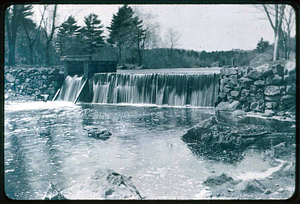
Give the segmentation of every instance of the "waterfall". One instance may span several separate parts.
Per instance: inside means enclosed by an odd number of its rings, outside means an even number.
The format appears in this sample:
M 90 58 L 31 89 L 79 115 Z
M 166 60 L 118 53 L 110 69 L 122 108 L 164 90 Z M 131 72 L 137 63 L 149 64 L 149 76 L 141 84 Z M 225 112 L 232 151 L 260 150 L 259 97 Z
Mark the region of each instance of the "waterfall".
M 193 74 L 167 73 L 149 73 L 143 74 L 121 73 L 101 73 L 99 74 L 95 74 L 92 80 L 93 96 L 92 103 L 118 103 L 141 104 L 155 104 L 159 105 L 182 106 L 186 105 L 208 107 L 213 107 L 217 99 L 218 82 L 219 74 L 205 74 L 201 73 Z
M 61 90 L 58 95 L 57 100 L 62 101 L 67 101 L 74 102 L 75 99 L 83 84 L 84 83 L 83 76 L 80 77 L 76 75 L 72 77 L 71 76 L 67 76 L 62 86 Z

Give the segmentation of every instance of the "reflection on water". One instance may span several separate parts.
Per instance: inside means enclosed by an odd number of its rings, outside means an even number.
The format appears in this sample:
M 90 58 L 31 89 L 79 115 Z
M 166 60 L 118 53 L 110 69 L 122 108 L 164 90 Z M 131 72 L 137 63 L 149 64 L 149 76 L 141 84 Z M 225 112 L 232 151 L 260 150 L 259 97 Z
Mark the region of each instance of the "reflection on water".
M 41 199 L 46 191 L 49 182 L 54 182 L 60 189 L 65 189 L 84 180 L 98 168 L 109 168 L 119 173 L 133 177 L 133 182 L 143 197 L 147 199 L 174 199 L 178 198 L 193 199 L 203 190 L 202 182 L 210 175 L 226 171 L 230 175 L 235 175 L 239 172 L 243 173 L 254 162 L 260 162 L 258 157 L 249 156 L 241 163 L 234 165 L 206 161 L 194 155 L 184 142 L 180 138 L 189 128 L 201 121 L 210 117 L 213 113 L 213 109 L 189 108 L 154 107 L 119 106 L 113 105 L 59 103 L 55 102 L 34 102 L 23 104 L 5 104 L 5 136 L 4 140 L 5 168 L 5 191 L 8 197 L 15 199 Z M 93 125 L 101 129 L 107 129 L 113 134 L 110 139 L 103 141 L 88 137 L 88 133 L 83 128 L 88 125 Z M 253 169 L 253 171 L 261 171 L 267 169 L 268 165 L 262 162 L 259 168 Z

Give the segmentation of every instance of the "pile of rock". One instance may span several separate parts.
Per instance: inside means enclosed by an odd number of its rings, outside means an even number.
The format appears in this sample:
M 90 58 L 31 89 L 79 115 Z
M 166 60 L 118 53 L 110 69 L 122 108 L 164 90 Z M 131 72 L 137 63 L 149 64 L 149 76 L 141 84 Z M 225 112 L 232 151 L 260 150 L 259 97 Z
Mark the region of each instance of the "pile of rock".
M 244 68 L 224 68 L 221 70 L 220 81 L 220 88 L 218 98 L 218 104 L 215 110 L 234 110 L 239 109 L 247 112 L 251 111 L 264 113 L 267 116 L 280 115 L 284 115 L 286 111 L 296 106 L 296 71 L 294 62 L 289 62 L 284 66 L 279 64 L 271 66 L 272 65 L 266 64 L 254 68 L 250 67 Z
M 52 99 L 57 91 L 61 86 L 64 79 L 63 72 L 60 71 L 60 67 L 58 65 L 57 67 L 45 68 L 44 67 L 38 68 L 37 67 L 33 68 L 24 68 L 18 67 L 14 68 L 10 67 L 5 67 L 5 99 L 9 99 L 14 97 L 18 95 L 25 96 L 31 96 L 35 99 L 43 98 L 43 95 L 49 95 L 48 99 Z

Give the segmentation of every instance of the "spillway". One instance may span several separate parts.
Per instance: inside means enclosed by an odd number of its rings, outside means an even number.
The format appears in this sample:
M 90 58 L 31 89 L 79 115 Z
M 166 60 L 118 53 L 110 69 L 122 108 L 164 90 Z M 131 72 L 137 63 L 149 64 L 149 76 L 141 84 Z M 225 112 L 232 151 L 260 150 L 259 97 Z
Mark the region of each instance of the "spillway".
M 188 105 L 192 106 L 213 107 L 217 99 L 217 95 L 219 74 L 213 73 L 207 74 L 199 73 L 195 74 L 167 73 L 147 73 L 143 74 L 123 73 L 100 73 L 93 76 L 92 80 L 92 103 L 111 103 L 116 104 L 120 103 L 137 104 L 151 104 L 175 106 L 184 106 Z
M 79 76 L 75 75 L 76 76 L 67 76 L 64 82 L 58 95 L 56 100 L 61 101 L 67 101 L 74 102 L 75 99 L 81 89 L 82 86 L 84 82 L 83 76 Z

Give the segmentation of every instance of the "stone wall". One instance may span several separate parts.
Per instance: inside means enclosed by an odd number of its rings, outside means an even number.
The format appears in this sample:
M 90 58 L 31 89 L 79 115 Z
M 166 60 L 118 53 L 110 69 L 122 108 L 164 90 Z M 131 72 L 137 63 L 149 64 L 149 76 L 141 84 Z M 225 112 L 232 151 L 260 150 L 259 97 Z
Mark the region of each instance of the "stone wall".
M 48 100 L 51 100 L 54 96 L 56 92 L 61 86 L 63 82 L 64 78 L 63 72 L 61 71 L 59 66 L 49 68 L 39 67 L 31 67 L 27 68 L 21 67 L 5 67 L 5 86 L 4 84 L 5 92 L 5 100 L 19 100 L 17 99 L 23 100 L 27 99 L 28 100 L 41 100 L 45 97 L 42 96 L 45 94 L 49 95 Z
M 228 68 L 222 68 L 220 76 L 220 87 L 218 97 L 218 102 L 215 110 L 234 110 L 238 109 L 246 112 L 250 111 L 262 113 L 267 116 L 280 115 L 285 115 L 288 110 L 295 109 L 296 101 L 296 71 L 294 62 L 288 62 L 283 66 L 279 64 L 273 65 L 265 64 L 254 68 L 250 67 Z

